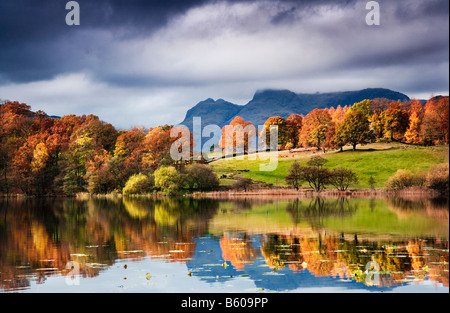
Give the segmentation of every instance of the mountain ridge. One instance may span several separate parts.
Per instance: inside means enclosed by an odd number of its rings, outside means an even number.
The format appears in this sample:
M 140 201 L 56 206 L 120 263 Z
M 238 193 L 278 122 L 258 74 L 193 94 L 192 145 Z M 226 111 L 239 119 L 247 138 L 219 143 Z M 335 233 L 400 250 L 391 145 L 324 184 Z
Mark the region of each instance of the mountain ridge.
M 250 121 L 255 125 L 262 125 L 270 116 L 281 116 L 285 118 L 294 113 L 306 115 L 315 108 L 321 109 L 326 108 L 349 105 L 359 102 L 366 99 L 385 98 L 394 101 L 401 100 L 399 101 L 411 100 L 408 96 L 402 93 L 388 89 L 382 88 L 367 88 L 362 90 L 350 91 L 332 92 L 308 94 L 309 93 L 296 93 L 286 89 L 267 89 L 257 90 L 251 100 L 246 105 L 240 105 L 232 103 L 222 99 L 214 100 L 210 98 L 200 102 L 187 111 L 185 118 L 179 125 L 184 125 L 188 127 L 192 130 L 192 125 L 193 117 L 202 117 L 202 125 L 215 124 L 221 127 L 228 124 L 236 116 L 241 116 L 246 121 Z

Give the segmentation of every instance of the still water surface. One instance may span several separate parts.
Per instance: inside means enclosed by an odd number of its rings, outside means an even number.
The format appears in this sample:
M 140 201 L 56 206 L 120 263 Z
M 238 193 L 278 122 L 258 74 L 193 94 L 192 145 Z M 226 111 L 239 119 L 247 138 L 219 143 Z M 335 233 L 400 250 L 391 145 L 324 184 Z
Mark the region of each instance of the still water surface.
M 205 200 L 164 198 L 160 199 L 45 199 L 0 200 L 0 292 L 168 292 L 177 293 L 234 292 L 432 292 L 449 292 L 449 216 L 448 203 L 440 201 L 412 201 L 401 199 L 352 199 L 310 198 L 291 200 Z

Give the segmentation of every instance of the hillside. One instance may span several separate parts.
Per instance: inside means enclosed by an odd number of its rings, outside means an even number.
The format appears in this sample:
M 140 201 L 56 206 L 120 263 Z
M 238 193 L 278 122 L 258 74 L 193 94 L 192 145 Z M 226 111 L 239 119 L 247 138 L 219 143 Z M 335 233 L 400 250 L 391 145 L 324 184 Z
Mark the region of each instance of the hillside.
M 376 183 L 376 187 L 383 187 L 388 178 L 394 174 L 398 169 L 406 169 L 415 173 L 427 170 L 434 165 L 442 163 L 448 163 L 449 159 L 449 149 L 447 146 L 435 147 L 426 147 L 416 146 L 398 143 L 372 143 L 354 151 L 348 147 L 342 154 L 336 151 L 332 152 L 331 151 L 320 155 L 329 161 L 326 167 L 331 169 L 341 167 L 353 169 L 359 178 L 359 183 L 351 187 L 362 188 L 369 188 L 368 180 L 370 176 L 374 176 Z M 211 168 L 220 176 L 225 175 L 230 178 L 235 174 L 253 179 L 254 181 L 267 183 L 276 186 L 286 186 L 284 179 L 288 172 L 289 167 L 297 159 L 301 164 L 305 164 L 314 154 L 310 151 L 292 153 L 280 152 L 277 170 L 270 172 L 259 171 L 259 165 L 267 163 L 267 161 L 251 160 L 239 161 L 241 160 L 225 160 L 223 159 L 210 163 Z M 228 178 L 221 181 L 223 185 L 231 184 L 234 181 Z
M 202 117 L 202 125 L 212 124 L 216 124 L 222 127 L 230 122 L 237 115 L 243 117 L 245 121 L 250 121 L 255 125 L 262 125 L 269 117 L 278 115 L 286 118 L 293 113 L 305 115 L 316 108 L 325 108 L 350 105 L 349 106 L 366 99 L 384 98 L 395 101 L 400 100 L 408 100 L 409 97 L 401 93 L 387 89 L 377 88 L 372 88 L 356 91 L 334 92 L 326 93 L 306 94 L 302 93 L 298 94 L 288 90 L 265 90 L 257 91 L 252 99 L 246 105 L 237 105 L 221 99 L 215 101 L 212 99 L 208 99 L 199 103 L 188 111 L 185 118 L 180 124 L 185 125 L 191 128 L 192 124 L 192 118 L 195 116 Z

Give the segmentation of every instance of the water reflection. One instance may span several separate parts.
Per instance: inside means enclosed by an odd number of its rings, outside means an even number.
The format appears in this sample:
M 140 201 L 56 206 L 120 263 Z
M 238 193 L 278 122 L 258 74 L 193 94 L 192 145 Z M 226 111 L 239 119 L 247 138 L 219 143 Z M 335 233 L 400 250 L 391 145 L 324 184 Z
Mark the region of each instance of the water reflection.
M 135 262 L 160 261 L 169 274 L 172 263 L 186 264 L 186 271 L 183 275 L 209 283 L 251 279 L 259 290 L 292 290 L 307 286 L 338 286 L 342 284 L 347 288 L 387 288 L 424 281 L 448 287 L 449 273 L 448 212 L 447 203 L 428 200 L 394 199 L 326 199 L 320 198 L 287 200 L 255 201 L 247 199 L 230 201 L 182 198 L 147 199 L 143 198 L 81 200 L 69 199 L 28 199 L 0 200 L 0 288 L 4 291 L 17 291 L 31 289 L 34 285 L 44 284 L 49 277 L 58 276 L 66 278 L 77 276 L 83 278 L 102 279 L 102 274 L 122 259 L 129 259 Z M 380 266 L 376 272 L 365 269 L 369 261 Z M 206 284 L 201 292 L 209 291 Z

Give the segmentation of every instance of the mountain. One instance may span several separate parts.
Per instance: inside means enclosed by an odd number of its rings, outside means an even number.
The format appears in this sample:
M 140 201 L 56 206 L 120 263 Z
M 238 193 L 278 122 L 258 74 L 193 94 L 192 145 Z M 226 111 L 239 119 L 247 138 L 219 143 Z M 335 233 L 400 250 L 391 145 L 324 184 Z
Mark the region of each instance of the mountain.
M 195 106 L 189 110 L 187 112 L 185 119 L 181 124 L 187 126 L 192 130 L 193 117 L 200 117 L 203 119 L 201 121 L 203 126 L 214 124 L 222 126 L 224 121 L 230 120 L 236 116 L 242 110 L 243 106 L 234 104 L 226 101 L 222 99 L 214 100 L 209 98 L 205 100 L 200 102 Z
M 210 98 L 197 104 L 187 112 L 185 119 L 180 124 L 187 126 L 192 130 L 192 123 L 193 117 L 202 117 L 202 125 L 216 124 L 221 127 L 228 124 L 235 116 L 239 116 L 243 117 L 245 121 L 250 121 L 255 125 L 262 125 L 270 116 L 281 116 L 285 118 L 294 113 L 306 115 L 311 111 L 316 108 L 320 109 L 341 106 L 349 106 L 366 99 L 384 98 L 395 101 L 400 100 L 400 101 L 409 100 L 409 97 L 401 93 L 387 89 L 379 88 L 370 88 L 357 91 L 353 91 L 322 93 L 309 94 L 297 93 L 287 90 L 274 90 L 272 89 L 257 91 L 252 99 L 245 105 L 237 105 L 226 101 L 222 99 L 215 101 Z

